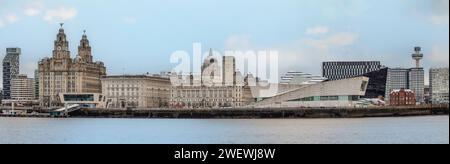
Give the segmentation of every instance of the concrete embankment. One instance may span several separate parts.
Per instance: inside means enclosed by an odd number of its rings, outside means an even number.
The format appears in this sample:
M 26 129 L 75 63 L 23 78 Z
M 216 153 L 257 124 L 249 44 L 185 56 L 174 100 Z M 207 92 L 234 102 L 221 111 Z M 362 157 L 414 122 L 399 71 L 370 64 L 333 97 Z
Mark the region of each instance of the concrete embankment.
M 310 108 L 306 109 L 292 108 L 256 109 L 197 109 L 193 110 L 179 109 L 153 109 L 129 110 L 93 109 L 83 109 L 70 113 L 71 117 L 83 117 L 106 118 L 181 118 L 179 119 L 188 118 L 196 118 L 205 119 L 209 118 L 230 119 L 247 119 L 270 118 L 351 118 L 374 117 L 392 117 L 415 116 L 440 115 L 448 115 L 449 111 L 448 107 L 385 107 L 381 108 L 363 108 L 359 109 L 353 108 Z

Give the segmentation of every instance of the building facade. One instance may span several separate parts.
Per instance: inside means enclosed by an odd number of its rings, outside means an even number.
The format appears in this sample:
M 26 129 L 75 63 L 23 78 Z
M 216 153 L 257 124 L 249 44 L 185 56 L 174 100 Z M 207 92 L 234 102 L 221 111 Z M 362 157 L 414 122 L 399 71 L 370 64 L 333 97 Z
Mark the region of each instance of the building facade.
M 6 50 L 6 54 L 3 60 L 3 99 L 11 99 L 11 79 L 15 78 L 19 74 L 20 66 L 20 61 L 21 49 L 19 48 L 7 48 Z
M 402 88 L 406 88 L 405 89 L 409 88 L 408 84 L 409 82 L 409 69 L 401 68 L 389 68 L 388 71 L 387 79 L 386 84 L 386 100 L 389 100 L 390 98 L 390 93 L 394 90 L 398 90 Z
M 399 90 L 394 90 L 390 92 L 390 98 L 389 102 L 390 106 L 412 106 L 416 105 L 416 97 L 415 92 L 409 89 L 401 89 Z
M 35 70 L 34 77 L 34 89 L 35 99 L 39 99 L 39 71 L 37 70 Z
M 222 62 L 223 60 L 223 64 L 222 65 L 224 69 L 223 70 L 223 85 L 228 86 L 232 86 L 235 84 L 236 80 L 236 62 L 234 57 L 230 56 L 224 56 Z
M 337 61 L 335 62 L 323 62 L 322 67 L 322 76 L 328 79 L 329 80 L 338 80 L 343 79 L 350 78 L 362 75 L 370 72 L 377 71 L 382 68 L 381 63 L 380 61 Z
M 412 90 L 415 94 L 417 103 L 425 103 L 424 93 L 425 81 L 425 72 L 423 68 L 411 68 L 409 71 L 409 76 L 408 89 Z
M 265 99 L 256 103 L 252 106 L 260 108 L 283 107 L 352 107 L 356 106 L 361 97 L 364 96 L 369 82 L 369 78 L 362 76 L 357 77 L 339 80 L 330 81 L 309 85 L 284 92 L 276 95 L 272 97 L 265 98 Z
M 290 71 L 285 74 L 285 75 L 281 77 L 281 81 L 280 84 L 300 85 L 316 84 L 324 81 L 328 79 L 325 78 L 320 76 L 312 75 L 307 73 L 296 71 Z
M 108 108 L 164 108 L 168 107 L 170 96 L 170 88 L 171 84 L 169 78 L 151 76 L 141 75 L 123 75 L 121 76 L 107 76 L 102 78 L 102 84 L 103 94 L 108 100 Z
M 106 75 L 106 68 L 102 62 L 94 62 L 91 52 L 91 47 L 89 44 L 86 33 L 83 34 L 78 50 L 78 54 L 73 60 L 71 57 L 71 53 L 69 50 L 69 42 L 62 26 L 62 24 L 54 44 L 54 49 L 52 58 L 44 58 L 38 63 L 39 85 L 39 98 L 42 106 L 60 106 L 61 102 L 59 94 L 68 93 L 102 93 L 100 78 Z
M 171 85 L 170 106 L 172 108 L 187 108 L 191 109 L 198 108 L 215 108 L 238 107 L 249 105 L 253 100 L 252 94 L 250 88 L 241 74 L 235 70 L 236 66 L 234 57 L 228 56 L 223 57 L 222 63 L 222 68 L 220 68 L 219 61 L 212 56 L 212 50 L 210 54 L 205 60 L 202 66 L 200 75 L 190 74 L 192 75 L 177 75 L 176 73 L 172 73 L 171 78 L 172 87 Z
M 35 100 L 35 96 L 34 91 L 35 91 L 34 86 L 34 79 L 32 78 L 28 78 L 27 75 L 18 75 L 11 80 L 11 99 L 14 100 Z
M 412 56 L 415 62 L 415 68 L 391 68 L 388 70 L 388 74 L 386 88 L 386 98 L 389 102 L 390 97 L 390 93 L 395 90 L 409 89 L 415 93 L 416 97 L 416 103 L 421 104 L 425 103 L 425 73 L 424 69 L 420 65 L 420 61 L 423 57 L 420 47 L 415 47 L 414 50 L 415 51 Z
M 366 93 L 363 97 L 364 98 L 374 99 L 375 98 L 380 98 L 380 96 L 384 99 L 386 92 L 386 88 L 388 72 L 388 68 L 382 68 L 382 69 L 364 74 L 361 76 L 368 77 L 369 79 L 369 83 L 367 88 Z
M 390 98 L 390 94 L 393 90 L 408 89 L 412 90 L 415 94 L 416 96 L 415 100 L 419 103 L 424 103 L 425 99 L 424 94 L 425 96 L 424 72 L 423 68 L 413 68 L 409 69 L 401 68 L 393 68 L 388 70 L 388 73 L 386 85 L 386 99 L 389 100 Z
M 430 86 L 431 102 L 434 104 L 449 104 L 449 68 L 433 68 L 431 69 L 430 70 Z

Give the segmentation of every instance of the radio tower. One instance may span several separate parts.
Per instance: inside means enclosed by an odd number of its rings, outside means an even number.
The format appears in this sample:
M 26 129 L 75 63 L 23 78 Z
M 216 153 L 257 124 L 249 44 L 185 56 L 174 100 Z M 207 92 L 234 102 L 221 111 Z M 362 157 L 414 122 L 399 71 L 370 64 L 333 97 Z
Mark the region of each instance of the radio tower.
M 421 53 L 421 47 L 415 47 L 414 49 L 415 53 L 411 55 L 413 56 L 412 57 L 416 62 L 416 68 L 420 68 L 420 60 L 422 60 L 424 55 Z

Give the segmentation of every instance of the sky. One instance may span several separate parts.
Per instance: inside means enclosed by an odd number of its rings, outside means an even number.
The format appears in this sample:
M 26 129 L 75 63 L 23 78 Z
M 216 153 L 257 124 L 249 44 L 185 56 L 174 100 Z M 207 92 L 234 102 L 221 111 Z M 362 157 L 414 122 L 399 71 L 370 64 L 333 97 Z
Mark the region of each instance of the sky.
M 6 47 L 22 47 L 21 66 L 21 73 L 32 76 L 39 60 L 45 57 L 51 57 L 54 42 L 61 21 L 65 23 L 64 27 L 69 40 L 72 58 L 76 55 L 78 43 L 85 29 L 92 45 L 94 59 L 102 61 L 106 64 L 108 74 L 129 74 L 158 73 L 162 71 L 170 71 L 175 65 L 170 63 L 170 55 L 175 51 L 182 50 L 192 53 L 194 43 L 201 43 L 204 52 L 211 48 L 220 52 L 228 50 L 279 50 L 279 67 L 280 75 L 287 71 L 301 71 L 321 75 L 321 62 L 341 60 L 379 60 L 387 67 L 413 67 L 415 63 L 411 58 L 414 46 L 422 46 L 425 56 L 423 63 L 426 70 L 432 67 L 449 67 L 449 0 L 264 0 L 130 0 L 126 1 L 120 0 L 0 0 L 0 58 L 4 56 Z

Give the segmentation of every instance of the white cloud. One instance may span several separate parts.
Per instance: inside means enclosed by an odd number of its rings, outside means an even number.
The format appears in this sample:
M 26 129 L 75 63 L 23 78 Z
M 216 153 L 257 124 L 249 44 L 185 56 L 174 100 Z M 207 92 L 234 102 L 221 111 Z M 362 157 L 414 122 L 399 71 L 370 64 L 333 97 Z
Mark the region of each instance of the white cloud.
M 21 68 L 20 72 L 23 74 L 27 74 L 29 78 L 34 78 L 34 76 L 33 76 L 36 69 L 38 68 L 37 63 L 38 62 L 31 61 L 27 61 L 22 65 L 21 65 L 20 69 Z
M 30 1 L 29 3 L 25 5 L 24 10 L 25 11 L 23 11 L 25 15 L 30 16 L 34 16 L 40 14 L 44 8 L 44 6 L 42 2 L 43 1 L 37 0 L 33 0 L 35 1 Z
M 449 25 L 449 15 L 432 15 L 434 16 L 430 16 L 432 17 L 430 18 L 433 23 L 437 25 Z
M 19 19 L 16 14 L 12 13 L 9 13 L 4 16 L 4 21 L 5 19 L 6 23 L 11 24 L 17 22 Z
M 325 38 L 319 39 L 308 39 L 304 40 L 304 43 L 310 46 L 312 46 L 319 49 L 328 49 L 334 47 L 347 46 L 352 44 L 358 39 L 359 35 L 355 33 L 336 33 L 338 34 L 334 34 Z
M 358 39 L 359 35 L 355 33 L 338 33 L 334 34 L 329 34 L 320 39 L 305 38 L 301 38 L 295 41 L 290 42 L 277 45 L 273 45 L 266 47 L 262 47 L 252 44 L 250 37 L 247 35 L 234 35 L 225 40 L 225 50 L 247 51 L 251 50 L 255 51 L 266 50 L 274 50 L 279 52 L 279 74 L 283 74 L 288 71 L 295 70 L 320 75 L 320 66 L 323 61 L 337 60 L 342 58 L 337 50 L 342 50 L 351 45 Z
M 133 24 L 137 23 L 137 18 L 132 16 L 126 16 L 122 18 L 123 21 L 128 24 Z
M 431 8 L 428 9 L 430 13 L 429 14 L 429 21 L 436 25 L 449 25 L 449 0 L 429 0 L 429 3 L 431 3 Z M 419 9 L 423 8 L 422 6 L 418 6 Z
M 249 35 L 233 35 L 226 39 L 225 44 L 225 49 L 230 50 L 234 50 L 236 49 L 241 50 L 245 50 L 254 48 L 251 43 Z
M 430 56 L 432 63 L 433 66 L 444 66 L 449 67 L 449 47 L 447 46 L 434 46 L 432 49 L 431 56 Z
M 47 10 L 43 19 L 46 21 L 50 22 L 59 21 L 67 21 L 72 19 L 76 17 L 77 13 L 77 10 L 74 8 L 69 8 L 62 6 L 54 9 L 48 10 Z
M 306 30 L 306 34 L 311 35 L 318 35 L 327 34 L 329 32 L 329 28 L 325 26 L 316 26 L 318 27 L 313 27 Z
M 17 23 L 15 22 L 19 21 L 19 17 L 14 13 L 7 13 L 3 15 L 0 15 L 0 28 L 10 24 Z

